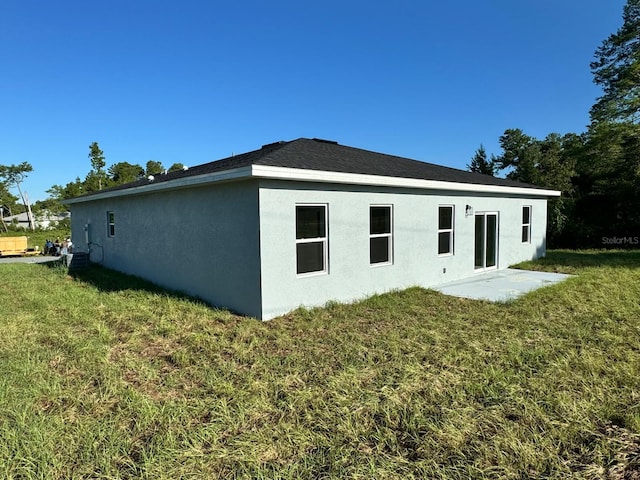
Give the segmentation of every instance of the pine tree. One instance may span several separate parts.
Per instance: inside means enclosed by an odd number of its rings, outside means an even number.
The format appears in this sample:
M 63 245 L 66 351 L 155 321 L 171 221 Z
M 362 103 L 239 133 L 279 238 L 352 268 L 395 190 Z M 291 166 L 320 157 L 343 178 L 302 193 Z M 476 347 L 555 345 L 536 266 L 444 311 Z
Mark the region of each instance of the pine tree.
M 472 172 L 484 174 L 494 176 L 496 170 L 495 163 L 494 164 L 495 159 L 492 154 L 491 160 L 487 160 L 486 152 L 482 143 L 476 151 L 472 159 L 471 163 L 467 165 L 467 169 Z
M 603 96 L 599 98 L 591 110 L 591 117 L 594 122 L 610 121 L 639 123 L 640 119 L 640 0 L 628 0 L 623 10 L 623 25 L 617 32 L 609 36 L 595 52 L 595 60 L 591 64 L 591 68 L 594 78 L 594 83 L 603 87 Z
M 103 186 L 103 180 L 105 180 L 106 176 L 104 169 L 106 165 L 104 153 L 99 147 L 98 142 L 94 142 L 89 146 L 90 152 L 88 156 L 91 160 L 92 172 L 89 173 L 88 178 L 96 179 L 98 183 L 98 190 L 101 190 Z

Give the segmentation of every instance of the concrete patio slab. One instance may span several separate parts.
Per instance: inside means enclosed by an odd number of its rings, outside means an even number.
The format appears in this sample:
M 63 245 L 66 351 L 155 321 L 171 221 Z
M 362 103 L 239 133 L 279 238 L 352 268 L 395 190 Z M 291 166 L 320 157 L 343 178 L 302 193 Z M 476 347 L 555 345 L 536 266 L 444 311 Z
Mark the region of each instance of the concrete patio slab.
M 505 269 L 476 275 L 469 278 L 440 285 L 432 288 L 444 294 L 464 298 L 486 300 L 494 302 L 512 300 L 536 289 L 563 281 L 572 275 L 513 269 Z

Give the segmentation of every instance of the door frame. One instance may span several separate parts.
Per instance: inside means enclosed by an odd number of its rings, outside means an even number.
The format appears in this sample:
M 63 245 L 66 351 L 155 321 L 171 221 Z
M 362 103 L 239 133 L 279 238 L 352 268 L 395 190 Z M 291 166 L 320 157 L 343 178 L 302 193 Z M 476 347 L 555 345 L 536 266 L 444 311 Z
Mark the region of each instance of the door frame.
M 498 211 L 481 211 L 474 214 L 474 241 L 473 245 L 474 253 L 473 257 L 474 265 L 474 271 L 480 273 L 498 269 L 499 251 L 499 237 L 500 225 L 499 218 L 500 216 Z M 495 265 L 487 267 L 486 255 L 487 247 L 487 216 L 495 216 L 496 220 L 495 225 L 495 243 L 494 247 L 495 257 Z M 476 266 L 476 236 L 477 234 L 475 224 L 477 217 L 483 217 L 483 256 L 482 254 L 483 262 L 483 266 L 479 267 Z

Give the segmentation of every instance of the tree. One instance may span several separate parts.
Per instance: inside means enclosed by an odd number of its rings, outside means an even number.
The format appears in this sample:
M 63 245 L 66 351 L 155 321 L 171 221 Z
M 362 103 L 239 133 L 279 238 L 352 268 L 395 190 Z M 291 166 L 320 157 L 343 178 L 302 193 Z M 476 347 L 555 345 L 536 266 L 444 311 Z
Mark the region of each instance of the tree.
M 5 182 L 0 181 L 0 218 L 4 231 L 8 231 L 6 224 L 4 220 L 5 213 L 12 215 L 16 205 L 18 198 L 11 194 Z
M 33 206 L 33 210 L 36 216 L 41 212 L 47 212 L 55 214 L 59 214 L 68 211 L 60 202 L 53 198 L 50 197 L 44 200 L 37 200 Z
M 472 172 L 479 173 L 487 175 L 494 176 L 496 167 L 495 164 L 495 157 L 492 155 L 490 160 L 487 160 L 486 152 L 482 143 L 476 151 L 472 159 L 471 163 L 467 165 L 467 169 Z
M 118 185 L 135 181 L 145 174 L 144 168 L 137 164 L 133 165 L 127 162 L 119 162 L 119 163 L 112 165 L 108 170 L 110 177 L 114 184 Z
M 152 160 L 149 160 L 146 164 L 146 175 L 156 175 L 161 173 L 165 170 L 161 162 Z
M 78 177 L 76 177 L 76 181 L 67 183 L 65 186 L 58 185 L 54 185 L 46 191 L 50 196 L 44 201 L 41 203 L 49 210 L 56 213 L 68 211 L 68 207 L 62 204 L 62 200 L 73 198 L 83 194 L 85 189 L 84 182 Z
M 169 167 L 168 172 L 181 171 L 184 169 L 184 165 L 182 163 L 178 162 L 173 164 Z
M 519 129 L 507 129 L 503 135 L 499 138 L 499 143 L 503 150 L 502 154 L 495 158 L 495 164 L 499 170 L 508 170 L 507 178 L 513 180 L 542 186 L 538 178 L 538 167 L 540 163 L 540 147 L 536 139 L 525 134 Z
M 548 241 L 551 246 L 557 246 L 567 229 L 568 221 L 572 214 L 574 202 L 573 197 L 573 181 L 576 166 L 575 153 L 581 143 L 581 138 L 573 133 L 563 136 L 556 134 L 550 134 L 543 141 L 527 135 L 519 129 L 508 129 L 500 139 L 500 144 L 503 150 L 502 154 L 494 159 L 494 163 L 501 169 L 508 170 L 507 178 L 562 192 L 562 196 L 558 198 L 552 198 L 548 200 L 548 228 L 549 236 Z
M 76 177 L 75 181 L 67 183 L 65 186 L 58 185 L 54 185 L 47 191 L 53 199 L 63 200 L 73 198 L 82 195 L 85 191 L 85 185 L 83 181 L 78 177 Z
M 591 117 L 593 122 L 609 121 L 638 123 L 640 118 L 640 0 L 628 0 L 623 10 L 623 25 L 618 31 L 607 38 L 595 52 L 595 60 L 590 64 L 595 83 L 603 87 L 603 94 L 594 105 L 591 110 Z
M 27 162 L 22 162 L 21 164 L 8 166 L 0 165 L 0 178 L 4 179 L 4 180 L 8 186 L 17 188 L 19 195 L 22 200 L 26 210 L 29 223 L 31 229 L 35 231 L 35 225 L 27 193 L 22 191 L 21 185 L 29 172 L 33 171 L 33 167 Z
M 98 142 L 93 142 L 89 147 L 90 151 L 88 156 L 91 162 L 92 170 L 87 177 L 97 182 L 97 190 L 101 190 L 106 176 L 104 169 L 106 165 L 104 153 L 99 147 Z
M 582 155 L 577 156 L 577 177 L 574 183 L 577 191 L 576 210 L 576 223 L 579 227 L 580 233 L 585 239 L 591 239 L 591 243 L 596 242 L 602 237 L 640 235 L 640 125 L 629 123 L 620 123 L 604 122 L 592 124 L 585 136 L 586 140 Z

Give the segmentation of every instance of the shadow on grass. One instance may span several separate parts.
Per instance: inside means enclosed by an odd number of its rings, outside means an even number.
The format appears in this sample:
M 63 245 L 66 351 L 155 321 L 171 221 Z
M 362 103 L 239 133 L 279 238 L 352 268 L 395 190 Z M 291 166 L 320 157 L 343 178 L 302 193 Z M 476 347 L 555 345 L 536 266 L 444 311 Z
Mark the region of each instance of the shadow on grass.
M 576 268 L 601 267 L 636 268 L 640 267 L 640 250 L 548 250 L 545 257 L 531 262 L 524 262 L 529 265 L 552 266 Z
M 184 300 L 218 310 L 225 310 L 220 308 L 213 306 L 201 299 L 178 291 L 166 289 L 134 275 L 129 275 L 94 264 L 90 264 L 88 267 L 69 270 L 60 260 L 39 264 L 47 268 L 60 270 L 74 279 L 91 285 L 102 292 L 143 291 L 153 294 L 157 294 L 170 297 L 179 300 Z

